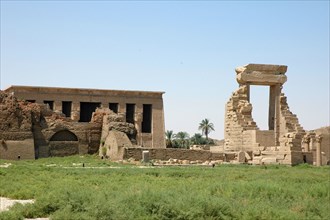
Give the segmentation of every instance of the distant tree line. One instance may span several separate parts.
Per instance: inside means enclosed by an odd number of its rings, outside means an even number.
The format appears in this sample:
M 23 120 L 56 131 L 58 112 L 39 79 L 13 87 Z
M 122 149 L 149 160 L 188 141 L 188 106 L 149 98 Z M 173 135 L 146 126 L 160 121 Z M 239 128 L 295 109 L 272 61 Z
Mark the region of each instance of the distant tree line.
M 202 133 L 195 133 L 191 138 L 190 135 L 186 132 L 182 131 L 178 132 L 175 134 L 172 130 L 168 130 L 165 132 L 166 142 L 166 147 L 169 148 L 184 148 L 188 149 L 191 145 L 214 145 L 214 141 L 208 137 L 208 136 L 211 131 L 214 131 L 214 127 L 213 123 L 210 122 L 209 119 L 203 119 L 199 125 L 198 129 L 202 131 Z M 202 136 L 205 135 L 205 137 Z

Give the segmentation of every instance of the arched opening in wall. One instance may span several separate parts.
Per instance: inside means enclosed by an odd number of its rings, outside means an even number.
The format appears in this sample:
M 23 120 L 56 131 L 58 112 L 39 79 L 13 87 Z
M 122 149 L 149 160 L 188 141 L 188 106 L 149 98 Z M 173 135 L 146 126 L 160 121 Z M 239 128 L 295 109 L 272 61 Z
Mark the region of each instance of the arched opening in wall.
M 78 141 L 78 139 L 76 135 L 70 131 L 68 130 L 61 130 L 63 131 L 59 131 L 54 134 L 50 139 L 50 141 Z
M 253 108 L 252 111 L 252 116 L 253 118 L 260 130 L 269 130 L 268 122 L 269 108 L 269 93 L 270 87 L 268 86 L 263 86 L 251 85 L 250 88 L 250 104 L 251 102 Z
M 50 139 L 49 144 L 49 152 L 50 156 L 67 156 L 74 155 L 79 153 L 79 144 L 77 136 L 75 134 L 68 130 L 57 131 Z

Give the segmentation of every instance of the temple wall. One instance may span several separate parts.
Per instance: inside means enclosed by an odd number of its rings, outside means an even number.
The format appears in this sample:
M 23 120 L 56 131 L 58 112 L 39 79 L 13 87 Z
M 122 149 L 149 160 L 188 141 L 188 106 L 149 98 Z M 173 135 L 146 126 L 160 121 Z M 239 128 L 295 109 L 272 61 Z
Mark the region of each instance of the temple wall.
M 35 159 L 34 141 L 33 138 L 29 138 L 31 139 L 19 140 L 9 140 L 1 141 L 0 146 L 0 159 L 14 160 L 18 160 L 18 156 L 22 159 Z
M 270 147 L 275 145 L 274 131 L 272 130 L 254 130 L 255 135 L 253 135 L 255 138 L 254 143 L 259 143 L 261 146 Z
M 71 113 L 70 118 L 75 121 L 79 121 L 81 119 L 82 115 L 81 103 L 99 103 L 99 107 L 108 108 L 110 103 L 118 103 L 118 113 L 125 115 L 127 114 L 126 104 L 135 104 L 134 115 L 134 123 L 138 133 L 139 138 L 138 140 L 138 144 L 147 147 L 165 148 L 165 139 L 164 135 L 165 131 L 164 116 L 162 92 L 135 91 L 119 90 L 80 89 L 70 88 L 37 87 L 21 86 L 12 86 L 5 90 L 7 92 L 14 93 L 14 95 L 20 99 L 34 101 L 42 105 L 45 101 L 49 101 L 53 102 L 53 110 L 57 112 L 62 112 L 63 109 L 62 102 L 71 102 Z M 151 132 L 142 132 L 143 112 L 143 104 L 152 106 L 151 126 Z
M 258 128 L 252 117 L 252 106 L 248 99 L 248 86 L 242 86 L 233 93 L 230 99 L 226 104 L 225 121 L 225 146 L 224 144 L 225 151 L 235 151 L 244 150 L 248 151 L 252 150 L 253 144 L 250 130 L 258 130 Z

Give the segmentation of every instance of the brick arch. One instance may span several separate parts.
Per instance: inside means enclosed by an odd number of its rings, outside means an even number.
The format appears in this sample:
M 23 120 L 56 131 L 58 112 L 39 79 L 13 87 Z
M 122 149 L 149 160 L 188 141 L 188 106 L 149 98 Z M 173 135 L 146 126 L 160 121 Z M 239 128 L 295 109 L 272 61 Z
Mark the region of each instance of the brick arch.
M 72 132 L 68 130 L 63 130 L 56 132 L 50 139 L 50 141 L 78 141 L 78 139 L 76 135 Z

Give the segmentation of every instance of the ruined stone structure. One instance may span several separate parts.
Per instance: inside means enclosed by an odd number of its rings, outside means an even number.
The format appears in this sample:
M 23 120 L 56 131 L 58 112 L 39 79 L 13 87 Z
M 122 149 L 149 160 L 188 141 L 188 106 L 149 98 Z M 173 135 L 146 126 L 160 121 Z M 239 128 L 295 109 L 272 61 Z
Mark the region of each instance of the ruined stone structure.
M 60 88 L 13 86 L 0 93 L 0 159 L 30 159 L 53 156 L 64 156 L 78 154 L 93 154 L 98 152 L 100 156 L 114 160 L 142 160 L 146 162 L 150 160 L 167 160 L 166 164 L 211 164 L 227 162 L 236 163 L 268 164 L 272 163 L 293 165 L 306 162 L 320 166 L 329 163 L 329 131 L 326 135 L 322 135 L 324 129 L 306 132 L 300 125 L 296 116 L 289 109 L 286 96 L 280 91 L 287 79 L 286 75 L 287 67 L 280 65 L 250 64 L 236 69 L 239 87 L 232 95 L 226 105 L 224 151 L 213 152 L 208 148 L 181 149 L 165 148 L 163 103 L 162 96 L 163 92 L 152 92 L 100 90 Z M 269 86 L 269 129 L 264 131 L 259 129 L 252 117 L 252 106 L 250 102 L 250 89 L 251 85 L 264 86 Z
M 122 116 L 125 122 L 133 124 L 137 131 L 136 145 L 153 148 L 165 148 L 164 129 L 164 122 L 163 101 L 162 96 L 164 92 L 131 91 L 119 90 L 80 89 L 70 88 L 35 87 L 23 86 L 10 86 L 5 92 L 11 93 L 19 99 L 26 100 L 33 103 L 48 104 L 50 109 L 58 113 L 63 113 L 66 117 L 71 119 L 76 122 L 89 122 L 92 118 L 92 113 L 98 108 L 108 108 L 117 114 Z
M 54 113 L 47 105 L 43 104 L 32 103 L 17 99 L 14 95 L 0 91 L 0 159 L 32 159 L 53 156 L 66 156 L 75 154 L 96 153 L 99 146 L 101 130 L 101 125 L 97 123 L 81 123 L 73 121 L 62 114 Z
M 319 140 L 315 135 L 306 133 L 299 123 L 297 116 L 292 113 L 289 109 L 286 96 L 281 92 L 283 84 L 286 82 L 287 78 L 285 74 L 288 66 L 279 65 L 247 64 L 249 65 L 236 68 L 236 79 L 239 84 L 239 88 L 233 93 L 226 105 L 225 120 L 225 141 L 224 148 L 226 152 L 238 152 L 240 151 L 253 152 L 253 163 L 259 164 L 268 163 L 288 164 L 292 165 L 305 162 L 316 163 L 315 158 L 320 158 L 320 153 L 315 152 L 316 147 L 309 143 L 311 140 L 315 142 Z M 265 86 L 269 86 L 269 118 L 268 120 L 269 130 L 260 130 L 252 117 L 252 106 L 250 102 L 250 85 Z M 321 164 L 318 160 L 316 164 Z
M 56 88 L 13 86 L 4 91 L 0 91 L 0 159 L 32 159 L 53 156 L 65 156 L 77 154 L 97 153 L 100 147 L 113 140 L 107 136 L 115 137 L 117 145 L 122 147 L 124 139 L 128 144 L 124 147 L 133 146 L 145 146 L 151 148 L 165 148 L 163 107 L 162 92 L 149 92 L 102 90 Z M 110 152 L 117 148 L 112 148 Z

